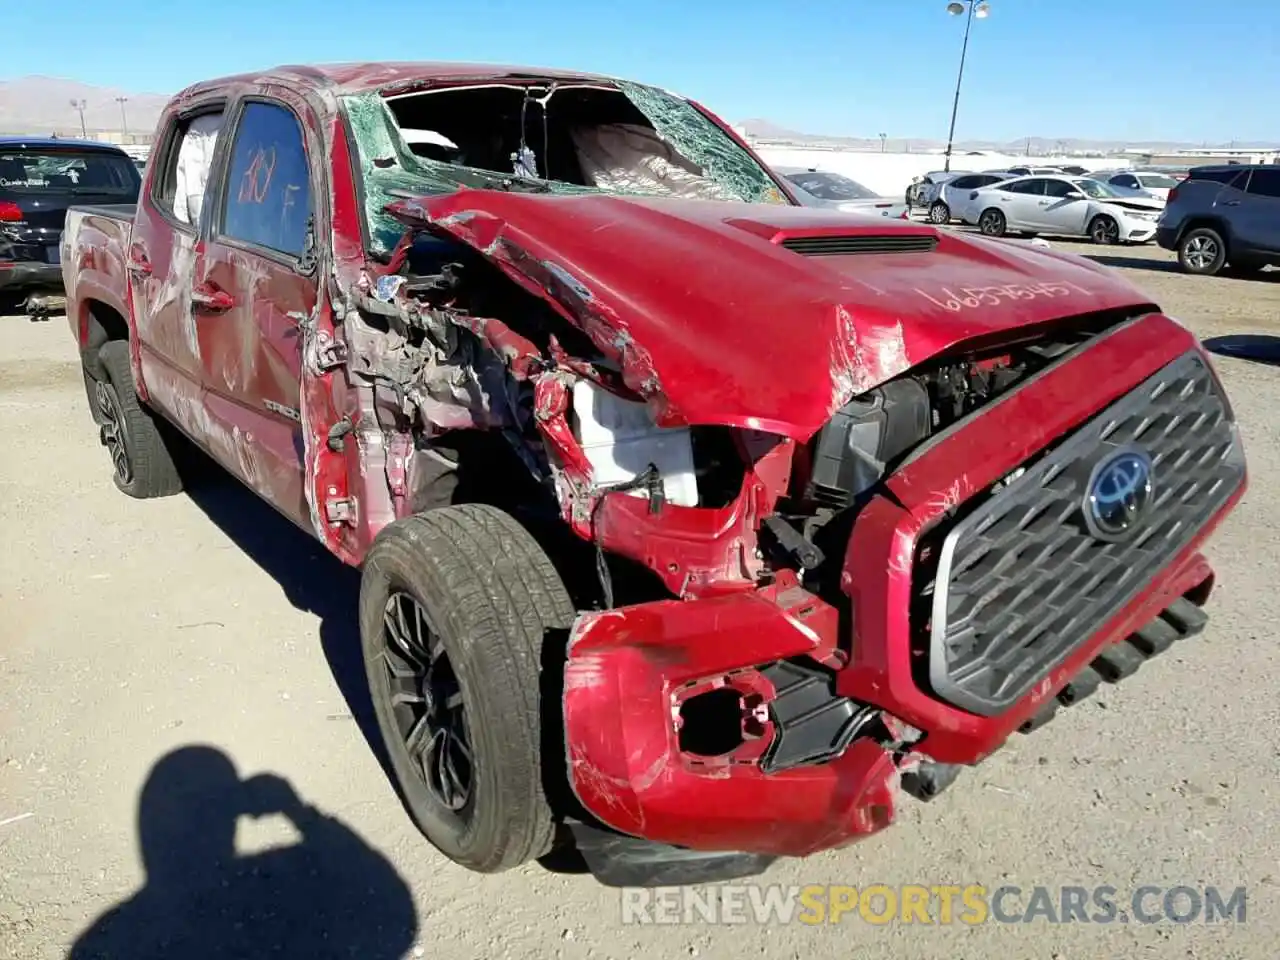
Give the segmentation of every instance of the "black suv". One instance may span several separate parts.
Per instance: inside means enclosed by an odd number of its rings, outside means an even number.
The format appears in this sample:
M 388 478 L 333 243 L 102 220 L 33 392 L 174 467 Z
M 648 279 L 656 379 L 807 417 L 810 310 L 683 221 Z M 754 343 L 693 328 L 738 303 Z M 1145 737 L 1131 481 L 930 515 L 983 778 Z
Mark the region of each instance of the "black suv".
M 141 183 L 138 170 L 128 155 L 113 145 L 95 142 L 42 138 L 0 137 L 0 300 L 13 293 L 61 287 L 60 242 L 68 205 L 136 203 Z
M 1215 275 L 1226 267 L 1239 274 L 1256 273 L 1269 264 L 1280 265 L 1280 165 L 1224 165 L 1196 167 L 1169 195 L 1166 207 L 1157 226 L 1156 241 L 1163 248 L 1176 251 L 1181 268 L 1188 273 Z

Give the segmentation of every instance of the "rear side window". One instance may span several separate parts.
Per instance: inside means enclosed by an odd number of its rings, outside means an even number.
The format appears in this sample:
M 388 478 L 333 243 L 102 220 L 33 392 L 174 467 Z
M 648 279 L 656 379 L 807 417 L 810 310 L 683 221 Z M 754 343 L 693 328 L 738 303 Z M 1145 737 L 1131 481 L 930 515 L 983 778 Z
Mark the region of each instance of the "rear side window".
M 160 210 L 179 223 L 199 227 L 206 189 L 223 120 L 222 112 L 215 109 L 175 121 L 159 160 L 162 166 L 152 185 L 151 202 Z
M 301 257 L 304 252 L 311 208 L 309 167 L 301 128 L 294 114 L 282 106 L 252 101 L 246 105 L 236 128 L 227 174 L 221 230 L 224 236 L 293 257 Z
M 1044 185 L 1045 181 L 1040 179 L 1030 179 L 1017 181 L 1000 187 L 1001 190 L 1013 193 L 1039 195 L 1043 193 Z
M 140 178 L 132 162 L 127 156 L 103 151 L 48 149 L 19 149 L 2 148 L 0 152 L 0 192 L 28 195 L 38 198 L 42 196 L 95 196 L 132 201 L 136 198 L 140 188 Z
M 1247 175 L 1248 171 L 1226 168 L 1216 169 L 1198 169 L 1190 171 L 1189 180 L 1205 180 L 1234 185 L 1238 188 L 1243 185 L 1243 175 Z
M 1248 193 L 1267 197 L 1280 198 L 1280 169 L 1254 169 L 1248 185 Z

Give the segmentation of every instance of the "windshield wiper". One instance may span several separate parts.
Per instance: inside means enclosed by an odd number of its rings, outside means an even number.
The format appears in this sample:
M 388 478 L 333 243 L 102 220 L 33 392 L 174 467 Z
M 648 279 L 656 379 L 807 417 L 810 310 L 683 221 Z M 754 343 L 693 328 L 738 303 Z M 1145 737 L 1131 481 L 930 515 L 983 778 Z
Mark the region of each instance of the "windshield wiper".
M 499 189 L 510 192 L 545 193 L 551 192 L 551 186 L 544 181 L 521 177 L 505 177 L 499 183 Z

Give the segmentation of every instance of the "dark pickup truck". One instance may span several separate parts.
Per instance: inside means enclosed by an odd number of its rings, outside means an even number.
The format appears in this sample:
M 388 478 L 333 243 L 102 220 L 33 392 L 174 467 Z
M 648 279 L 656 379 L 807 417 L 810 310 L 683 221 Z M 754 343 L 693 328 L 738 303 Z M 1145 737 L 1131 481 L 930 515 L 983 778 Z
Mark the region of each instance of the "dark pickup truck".
M 1117 274 L 1078 257 L 916 224 L 802 206 L 731 130 L 697 103 L 641 83 L 561 72 L 444 63 L 283 68 L 199 84 L 176 96 L 162 117 L 137 208 L 72 208 L 62 248 L 70 324 L 82 355 L 89 398 L 120 489 L 137 498 L 179 493 L 195 445 L 362 575 L 359 617 L 370 691 L 394 781 L 414 822 L 448 856 L 479 871 L 509 868 L 573 839 L 601 875 L 628 882 L 756 871 L 771 859 L 838 847 L 888 826 L 904 791 L 926 800 L 1003 744 L 1203 628 L 1213 575 L 1200 546 L 1246 489 L 1246 462 L 1229 401 L 1198 339 Z

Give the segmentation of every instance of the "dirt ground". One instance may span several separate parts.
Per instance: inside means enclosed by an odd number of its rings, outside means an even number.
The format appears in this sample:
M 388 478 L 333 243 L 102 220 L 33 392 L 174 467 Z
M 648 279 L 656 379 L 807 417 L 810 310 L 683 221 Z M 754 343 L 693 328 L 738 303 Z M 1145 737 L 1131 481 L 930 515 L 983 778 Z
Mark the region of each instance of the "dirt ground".
M 502 875 L 480 876 L 454 866 L 419 837 L 403 813 L 369 745 L 354 624 L 357 578 L 254 498 L 227 482 L 171 499 L 138 503 L 116 492 L 89 418 L 73 344 L 62 316 L 44 324 L 9 316 L 0 323 L 0 517 L 5 545 L 0 554 L 0 958 L 60 958 L 78 938 L 128 958 L 143 941 L 170 944 L 174 956 L 508 957 L 1046 958 L 1144 957 L 1273 958 L 1280 954 L 1280 724 L 1277 585 L 1280 368 L 1239 358 L 1218 360 L 1242 425 L 1251 465 L 1252 490 L 1208 551 L 1220 574 L 1208 630 L 1033 735 L 1017 739 L 929 806 L 906 800 L 895 829 L 845 851 L 776 864 L 761 881 L 784 884 L 1112 885 L 1122 895 L 1140 885 L 1248 887 L 1245 924 L 869 924 L 854 917 L 831 925 L 623 925 L 619 893 L 586 876 L 531 865 Z M 1280 271 L 1251 280 L 1181 276 L 1163 250 L 1119 249 L 1105 257 L 1203 337 L 1280 334 Z M 1060 245 L 1097 256 L 1099 247 Z

